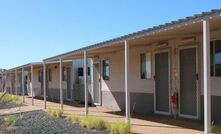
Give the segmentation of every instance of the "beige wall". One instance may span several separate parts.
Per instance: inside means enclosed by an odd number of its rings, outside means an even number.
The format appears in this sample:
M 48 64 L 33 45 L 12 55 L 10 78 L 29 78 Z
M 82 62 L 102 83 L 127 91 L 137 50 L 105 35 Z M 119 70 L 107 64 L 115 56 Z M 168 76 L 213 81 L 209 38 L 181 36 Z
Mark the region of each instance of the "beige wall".
M 49 81 L 48 84 L 48 88 L 58 88 L 56 89 L 60 88 L 60 75 L 59 77 L 60 73 L 59 75 L 60 68 L 59 64 L 52 64 L 54 65 L 49 65 L 48 64 L 47 69 L 51 69 L 52 76 L 50 77 L 52 77 L 52 81 Z M 67 87 L 66 81 L 62 81 L 63 89 L 66 89 Z
M 140 46 L 138 47 L 134 47 L 130 48 L 130 71 L 129 90 L 130 92 L 151 93 L 155 92 L 154 91 L 154 80 L 152 79 L 141 79 L 140 76 L 140 54 L 144 52 L 148 52 L 150 51 L 152 52 L 152 60 L 154 54 L 154 49 L 158 49 L 154 46 L 152 47 L 148 46 L 144 47 L 145 46 Z M 110 61 L 110 80 L 105 81 L 102 79 L 101 83 L 102 87 L 102 91 L 109 91 L 124 92 L 124 51 L 123 49 L 116 52 L 105 54 L 100 55 L 100 62 L 102 66 L 102 60 L 106 59 L 107 57 Z M 180 43 L 180 39 L 173 39 L 168 41 L 168 46 L 170 47 L 171 61 L 171 73 L 170 71 L 171 79 L 171 90 L 175 89 L 175 84 L 179 81 L 174 78 L 174 71 L 176 67 L 175 63 L 175 59 L 174 57 L 175 53 L 174 51 L 175 47 L 197 45 L 198 49 L 198 59 L 199 57 L 198 63 L 199 83 L 198 87 L 201 95 L 203 94 L 202 83 L 203 71 L 202 64 L 202 35 L 197 35 L 196 42 L 186 43 L 188 44 L 182 44 Z M 221 83 L 221 77 L 212 77 L 211 80 L 211 92 L 213 96 L 221 96 L 221 89 L 220 91 Z M 211 35 L 211 40 L 214 39 L 221 38 L 221 30 L 210 33 L 212 34 Z M 152 69 L 152 73 L 153 76 L 154 74 L 154 69 Z M 152 61 L 152 68 L 154 63 L 153 60 Z M 102 69 L 101 72 L 102 74 Z
M 124 51 L 122 50 L 115 53 L 114 53 L 103 55 L 100 56 L 101 62 L 102 65 L 102 60 L 107 59 L 111 60 L 110 61 L 110 80 L 106 80 L 108 81 L 102 79 L 102 83 L 101 81 L 103 91 L 118 91 L 123 92 L 124 90 Z M 143 52 L 147 52 L 150 47 L 137 47 L 139 48 L 134 48 L 130 49 L 130 76 L 129 88 L 130 92 L 136 92 L 149 93 L 153 93 L 154 86 L 154 82 L 153 79 L 148 80 L 146 79 L 140 79 L 140 53 Z

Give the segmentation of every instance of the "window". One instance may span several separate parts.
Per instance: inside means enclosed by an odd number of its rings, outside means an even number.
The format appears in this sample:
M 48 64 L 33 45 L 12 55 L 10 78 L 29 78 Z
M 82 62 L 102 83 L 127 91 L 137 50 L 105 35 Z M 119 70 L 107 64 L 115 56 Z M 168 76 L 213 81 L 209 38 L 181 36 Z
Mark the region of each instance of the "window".
M 217 41 L 212 41 L 210 44 L 211 48 L 210 46 L 211 62 L 210 60 L 211 64 L 211 76 L 221 76 L 221 40 L 215 40 Z
M 43 72 L 39 70 L 38 73 L 38 81 L 40 82 L 44 81 L 42 80 L 43 76 Z
M 84 68 L 78 68 L 78 76 L 83 76 L 84 75 L 83 71 L 84 73 Z M 90 75 L 90 67 L 88 67 L 87 74 L 89 77 Z
M 62 80 L 65 81 L 67 80 L 67 71 L 65 67 L 63 67 L 62 74 Z
M 140 54 L 140 73 L 141 79 L 151 79 L 152 76 L 151 71 L 151 54 L 149 51 L 148 53 L 144 53 Z
M 105 80 L 109 80 L 110 78 L 110 69 L 109 65 L 110 65 L 109 59 L 105 59 L 107 60 L 103 60 L 103 79 Z
M 87 71 L 89 72 L 87 72 L 88 74 L 89 77 L 91 72 L 90 73 L 90 68 L 89 66 Z
M 78 68 L 78 76 L 83 76 L 83 68 Z
M 50 81 L 51 83 L 52 79 L 52 70 L 50 69 L 48 69 L 48 81 Z

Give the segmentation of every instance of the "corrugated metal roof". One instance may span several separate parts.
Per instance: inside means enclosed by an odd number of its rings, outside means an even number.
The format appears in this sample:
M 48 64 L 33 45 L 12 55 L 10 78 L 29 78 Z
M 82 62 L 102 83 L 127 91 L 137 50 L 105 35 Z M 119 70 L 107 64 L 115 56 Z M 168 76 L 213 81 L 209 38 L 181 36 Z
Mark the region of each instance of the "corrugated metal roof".
M 41 62 L 34 62 L 26 64 L 10 69 L 5 72 L 10 72 L 15 70 L 18 69 L 22 69 L 24 66 L 24 68 L 28 67 L 32 65 L 40 65 L 44 63 Z
M 168 30 L 173 29 L 187 25 L 188 25 L 200 22 L 204 20 L 207 20 L 215 18 L 221 16 L 221 9 L 214 9 L 208 12 L 203 12 L 200 14 L 196 14 L 192 16 L 189 16 L 183 19 L 179 19 L 175 21 L 171 21 L 170 23 L 166 23 L 161 25 L 155 26 L 151 28 L 146 29 L 132 33 L 109 40 L 92 45 L 85 47 L 72 51 L 55 56 L 45 59 L 43 60 L 46 61 L 55 60 L 55 59 L 64 57 L 70 55 L 72 55 L 80 53 L 84 51 L 88 51 L 94 49 L 112 45 L 125 40 L 129 40 L 137 38 L 154 34 L 164 31 Z

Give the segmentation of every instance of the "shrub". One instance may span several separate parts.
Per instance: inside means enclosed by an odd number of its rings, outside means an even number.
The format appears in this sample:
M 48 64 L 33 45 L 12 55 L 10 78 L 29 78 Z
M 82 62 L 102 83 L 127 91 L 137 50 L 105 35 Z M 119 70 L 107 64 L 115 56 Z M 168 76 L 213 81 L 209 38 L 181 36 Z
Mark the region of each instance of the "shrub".
M 4 119 L 4 123 L 8 126 L 12 125 L 16 122 L 17 118 L 15 116 L 11 115 L 9 116 L 5 116 Z
M 92 129 L 106 129 L 107 127 L 107 121 L 105 119 L 98 117 L 87 117 L 81 120 L 81 126 Z
M 80 115 L 79 117 L 77 114 L 72 114 L 67 118 L 69 119 L 73 122 L 76 123 L 80 123 L 81 121 Z
M 131 129 L 131 125 L 128 121 L 128 123 L 120 122 L 114 122 L 116 123 L 111 123 L 108 128 L 108 130 L 109 130 L 111 134 L 130 134 Z
M 56 114 L 53 109 L 49 108 L 47 112 L 49 114 L 47 115 L 54 116 L 55 118 Z
M 48 113 L 50 116 L 57 117 L 62 117 L 63 114 L 63 110 L 59 109 L 54 109 L 50 108 L 48 109 Z
M 18 96 L 14 95 L 6 94 L 2 97 L 2 101 L 5 102 L 10 102 L 18 104 L 21 104 L 23 102 L 21 100 Z

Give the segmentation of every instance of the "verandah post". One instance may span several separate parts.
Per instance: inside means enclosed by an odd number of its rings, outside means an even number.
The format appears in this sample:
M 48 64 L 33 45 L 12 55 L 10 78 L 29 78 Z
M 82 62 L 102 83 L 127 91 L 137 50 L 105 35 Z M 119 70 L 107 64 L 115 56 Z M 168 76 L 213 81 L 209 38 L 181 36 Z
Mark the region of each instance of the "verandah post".
M 84 82 L 85 96 L 85 116 L 88 116 L 88 97 L 87 82 L 87 53 L 88 52 L 84 51 L 84 72 L 83 70 L 84 78 Z
M 31 90 L 32 104 L 33 105 L 34 105 L 34 101 L 33 92 L 33 88 L 34 78 L 33 74 L 34 76 L 33 71 L 33 65 L 31 65 L 31 85 L 30 86 Z
M 15 71 L 15 90 L 17 96 L 18 94 L 18 81 L 17 72 L 17 68 Z
M 24 76 L 25 78 L 24 71 L 24 67 L 22 67 L 22 93 L 23 99 L 23 103 L 25 103 L 25 79 Z
M 126 122 L 128 122 L 130 118 L 130 95 L 128 89 L 128 84 L 129 76 L 128 78 L 129 72 L 129 45 L 127 40 L 125 40 L 124 44 L 125 54 L 125 58 L 124 56 L 125 60 L 125 103 L 126 107 L 125 105 L 126 111 Z
M 44 109 L 48 108 L 47 107 L 46 102 L 46 64 L 44 61 L 43 66 L 43 82 L 44 96 Z
M 58 73 L 60 73 L 59 77 L 61 78 L 59 78 L 60 84 L 60 109 L 63 110 L 63 93 L 62 82 L 62 78 L 63 74 L 62 76 L 63 72 L 62 74 L 63 70 L 63 62 L 61 57 L 59 60 L 59 65 L 60 65 L 59 69 L 60 67 L 60 72 Z
M 209 22 L 208 20 L 204 20 L 203 23 L 203 80 L 204 98 L 204 133 L 207 134 L 211 133 L 211 94 L 210 77 L 210 33 Z

